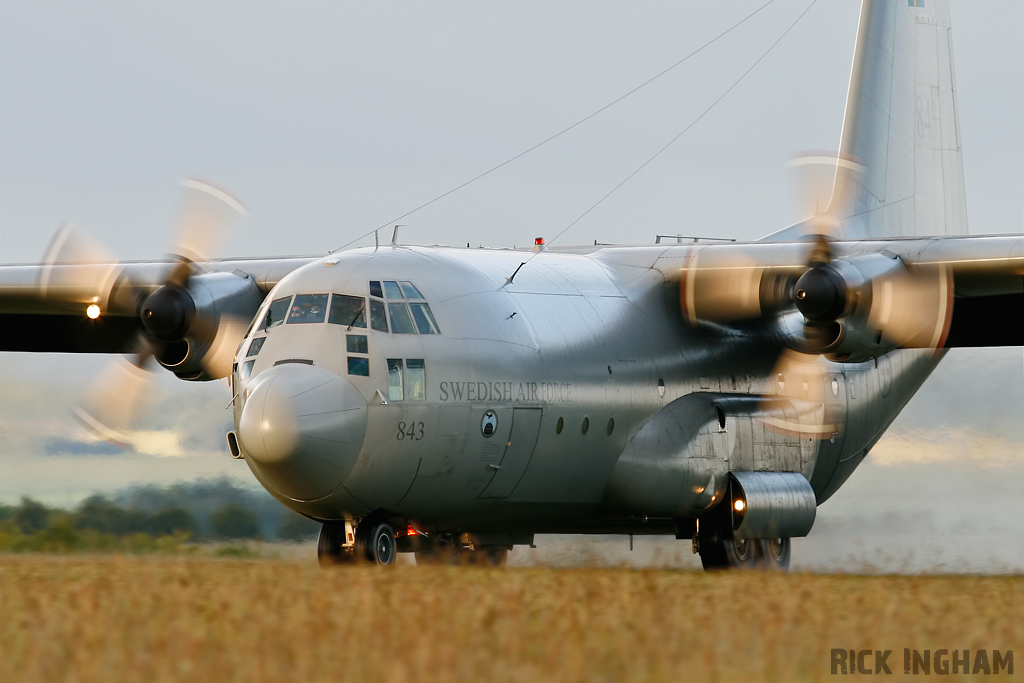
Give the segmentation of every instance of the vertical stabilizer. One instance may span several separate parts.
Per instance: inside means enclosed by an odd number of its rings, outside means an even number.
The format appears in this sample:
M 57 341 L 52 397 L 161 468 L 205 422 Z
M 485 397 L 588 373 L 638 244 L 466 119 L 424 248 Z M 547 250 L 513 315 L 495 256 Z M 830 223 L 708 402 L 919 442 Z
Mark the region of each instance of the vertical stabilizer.
M 840 234 L 846 238 L 967 234 L 968 228 L 948 0 L 864 0 L 862 8 L 840 148 L 842 158 L 856 163 L 838 165 L 834 197 L 851 197 L 842 210 L 844 217 Z M 857 163 L 863 172 L 853 170 Z

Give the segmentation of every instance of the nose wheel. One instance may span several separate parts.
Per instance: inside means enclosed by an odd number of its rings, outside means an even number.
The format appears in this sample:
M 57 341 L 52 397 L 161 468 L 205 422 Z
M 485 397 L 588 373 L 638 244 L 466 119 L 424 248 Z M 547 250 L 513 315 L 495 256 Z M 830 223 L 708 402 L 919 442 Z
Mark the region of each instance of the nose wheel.
M 368 524 L 364 522 L 357 531 L 356 546 L 356 551 L 362 550 L 362 555 L 367 561 L 380 566 L 389 566 L 394 564 L 397 552 L 397 547 L 394 528 L 388 522 L 372 522 Z M 365 535 L 361 533 L 365 527 L 370 530 Z
M 350 546 L 346 547 L 346 530 L 345 523 L 341 521 L 326 521 L 322 525 L 319 535 L 317 548 L 318 562 L 321 567 L 327 567 L 353 563 L 356 559 L 354 548 Z
M 386 520 L 366 518 L 354 530 L 354 542 L 349 542 L 345 521 L 325 521 L 322 526 L 318 540 L 318 563 L 323 567 L 366 562 L 381 566 L 389 566 L 394 564 L 397 556 L 397 546 L 394 528 Z

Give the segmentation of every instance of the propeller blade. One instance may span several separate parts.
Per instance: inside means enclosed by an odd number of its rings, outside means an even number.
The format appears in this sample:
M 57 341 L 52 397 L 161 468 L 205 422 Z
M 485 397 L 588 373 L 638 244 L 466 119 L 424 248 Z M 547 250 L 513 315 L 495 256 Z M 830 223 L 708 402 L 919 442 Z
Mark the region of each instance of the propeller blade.
M 138 355 L 132 360 L 123 356 L 111 363 L 90 385 L 74 412 L 77 418 L 100 438 L 125 448 L 130 447 L 132 442 L 127 433 L 140 403 L 148 392 L 152 381 L 152 373 L 145 368 L 150 362 L 153 350 L 148 341 L 142 338 Z
M 120 270 L 120 264 L 100 242 L 85 232 L 66 223 L 60 226 L 47 247 L 40 272 L 38 284 L 43 296 L 65 301 L 77 301 L 85 305 L 96 304 L 105 309 Z
M 186 205 L 184 218 L 179 230 L 174 251 L 180 262 L 171 272 L 167 284 L 181 287 L 193 270 L 192 263 L 207 261 L 222 243 L 236 219 L 246 214 L 246 210 L 240 202 L 222 189 L 195 179 L 185 179 L 180 182 L 186 191 Z
M 761 284 L 764 268 L 753 261 L 712 249 L 707 248 L 694 254 L 685 268 L 681 281 L 681 302 L 684 314 L 690 322 L 706 321 L 725 323 L 753 319 L 761 316 Z
M 201 361 L 206 372 L 211 378 L 220 379 L 229 375 L 235 355 L 249 325 L 249 321 L 241 318 L 222 315 L 209 350 Z
M 953 286 L 951 272 L 944 264 L 899 271 L 875 279 L 872 283 L 872 301 L 868 317 L 869 325 L 888 340 L 903 348 L 942 348 L 950 327 L 953 304 Z
M 837 435 L 843 427 L 837 420 L 826 420 L 826 398 L 833 382 L 838 382 L 831 377 L 825 359 L 817 354 L 807 354 L 787 348 L 780 356 L 773 371 L 772 377 L 775 381 L 777 392 L 776 396 L 767 398 L 763 406 L 773 416 L 761 418 L 767 428 L 776 432 L 801 438 L 828 439 Z
M 805 223 L 808 234 L 821 235 L 827 238 L 835 238 L 839 236 L 842 219 L 852 215 L 857 188 L 866 168 L 855 160 L 843 157 L 836 152 L 815 150 L 798 153 L 788 163 L 795 176 L 799 215 L 807 217 Z

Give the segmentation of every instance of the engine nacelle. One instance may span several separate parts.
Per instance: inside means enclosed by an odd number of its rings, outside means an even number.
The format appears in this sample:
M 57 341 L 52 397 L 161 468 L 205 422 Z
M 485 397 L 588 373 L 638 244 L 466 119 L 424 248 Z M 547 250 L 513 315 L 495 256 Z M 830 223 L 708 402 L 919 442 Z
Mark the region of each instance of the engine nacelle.
M 148 297 L 142 307 L 142 320 L 153 336 L 166 342 L 156 356 L 158 362 L 181 379 L 192 380 L 207 380 L 227 376 L 228 371 L 211 369 L 210 356 L 227 343 L 234 352 L 241 340 L 245 327 L 252 319 L 265 296 L 250 275 L 241 273 L 209 273 L 191 277 L 186 288 L 161 287 Z
M 831 360 L 842 362 L 861 362 L 884 355 L 900 346 L 877 326 L 877 304 L 875 291 L 877 284 L 905 271 L 905 267 L 898 257 L 884 252 L 857 255 L 832 261 L 825 265 L 809 269 L 797 280 L 794 293 L 797 307 L 805 318 L 804 336 L 812 351 L 825 354 Z

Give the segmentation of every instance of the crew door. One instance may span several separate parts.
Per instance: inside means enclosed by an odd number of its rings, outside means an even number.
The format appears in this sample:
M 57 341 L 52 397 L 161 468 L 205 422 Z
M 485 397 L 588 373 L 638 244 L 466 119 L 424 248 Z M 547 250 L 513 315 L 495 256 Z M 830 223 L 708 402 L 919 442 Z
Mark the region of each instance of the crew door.
M 504 452 L 495 474 L 488 485 L 480 495 L 481 498 L 507 498 L 513 491 L 525 472 L 532 457 L 538 438 L 541 416 L 541 408 L 514 408 L 513 413 L 513 421 Z

